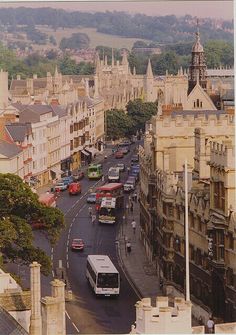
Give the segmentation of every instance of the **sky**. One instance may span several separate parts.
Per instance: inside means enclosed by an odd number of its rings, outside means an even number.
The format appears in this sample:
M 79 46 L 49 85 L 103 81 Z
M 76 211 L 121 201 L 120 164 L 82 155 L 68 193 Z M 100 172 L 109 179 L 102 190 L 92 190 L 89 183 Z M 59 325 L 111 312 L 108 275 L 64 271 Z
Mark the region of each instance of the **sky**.
M 142 13 L 153 16 L 172 15 L 180 16 L 188 14 L 193 16 L 202 17 L 206 17 L 221 18 L 227 20 L 232 20 L 234 17 L 234 0 L 213 0 L 209 1 L 201 0 L 187 1 L 189 0 L 181 1 L 167 1 L 169 0 L 161 1 L 125 1 L 127 0 L 119 1 L 114 0 L 100 1 L 92 1 L 88 0 L 84 1 L 58 1 L 50 2 L 45 0 L 43 1 L 12 1 L 0 0 L 0 7 L 13 7 L 18 6 L 41 7 L 48 7 L 59 8 L 72 11 L 74 10 L 94 12 L 97 11 L 123 11 L 131 13 Z

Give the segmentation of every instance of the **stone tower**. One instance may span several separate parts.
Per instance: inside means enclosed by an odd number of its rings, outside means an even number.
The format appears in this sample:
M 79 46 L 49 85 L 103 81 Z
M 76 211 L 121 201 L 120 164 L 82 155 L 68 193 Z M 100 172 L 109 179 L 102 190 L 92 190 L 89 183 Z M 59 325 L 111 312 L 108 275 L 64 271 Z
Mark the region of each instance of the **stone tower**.
M 192 57 L 191 64 L 189 68 L 189 77 L 188 94 L 190 93 L 195 86 L 198 80 L 201 87 L 205 90 L 206 90 L 207 81 L 206 80 L 206 66 L 204 52 L 203 46 L 201 45 L 200 40 L 199 28 L 197 28 L 196 36 L 196 40 L 192 48 Z
M 8 72 L 6 72 L 1 69 L 0 72 L 0 109 L 3 109 L 7 107 L 8 105 Z

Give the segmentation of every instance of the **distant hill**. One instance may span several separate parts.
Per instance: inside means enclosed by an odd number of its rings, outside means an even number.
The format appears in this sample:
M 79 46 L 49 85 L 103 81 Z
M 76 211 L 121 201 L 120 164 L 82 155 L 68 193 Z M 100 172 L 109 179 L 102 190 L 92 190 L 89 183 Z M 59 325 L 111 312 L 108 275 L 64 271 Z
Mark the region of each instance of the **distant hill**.
M 142 14 L 137 14 L 132 16 L 124 12 L 86 13 L 77 11 L 73 12 L 68 12 L 62 9 L 42 8 L 31 8 L 20 7 L 16 8 L 0 8 L 0 30 L 19 31 L 19 25 L 31 27 L 33 30 L 38 25 L 48 26 L 56 30 L 59 28 L 75 28 L 79 27 L 90 28 L 95 28 L 98 32 L 107 34 L 133 38 L 145 39 L 160 43 L 166 43 L 189 42 L 194 40 L 193 34 L 196 30 L 196 18 L 188 15 L 178 18 L 174 15 L 162 16 L 149 16 Z M 215 39 L 233 42 L 233 21 L 216 20 L 211 18 L 199 20 L 199 24 L 202 42 L 206 41 L 210 39 Z

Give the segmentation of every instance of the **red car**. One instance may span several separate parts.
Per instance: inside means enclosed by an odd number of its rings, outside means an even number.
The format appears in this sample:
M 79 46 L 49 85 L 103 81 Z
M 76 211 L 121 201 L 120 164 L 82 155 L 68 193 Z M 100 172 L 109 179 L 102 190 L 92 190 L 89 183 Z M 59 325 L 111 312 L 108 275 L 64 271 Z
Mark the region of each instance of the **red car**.
M 123 152 L 119 151 L 118 151 L 115 153 L 115 158 L 117 159 L 125 157 L 124 156 Z
M 77 250 L 82 251 L 84 248 L 84 243 L 82 239 L 81 239 L 75 238 L 77 239 L 73 239 L 72 242 L 71 247 L 72 251 L 76 251 Z

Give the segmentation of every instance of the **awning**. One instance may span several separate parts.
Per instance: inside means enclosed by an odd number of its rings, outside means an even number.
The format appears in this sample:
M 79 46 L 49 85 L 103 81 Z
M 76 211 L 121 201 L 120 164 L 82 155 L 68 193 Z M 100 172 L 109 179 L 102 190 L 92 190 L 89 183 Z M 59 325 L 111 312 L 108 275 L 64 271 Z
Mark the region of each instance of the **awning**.
M 59 174 L 61 174 L 65 172 L 57 168 L 50 168 L 50 171 L 58 175 Z
M 87 156 L 90 156 L 90 154 L 84 150 L 82 150 L 81 153 Z
M 92 156 L 94 156 L 98 151 L 96 148 L 92 147 L 87 147 L 86 150 L 90 152 L 91 152 Z

